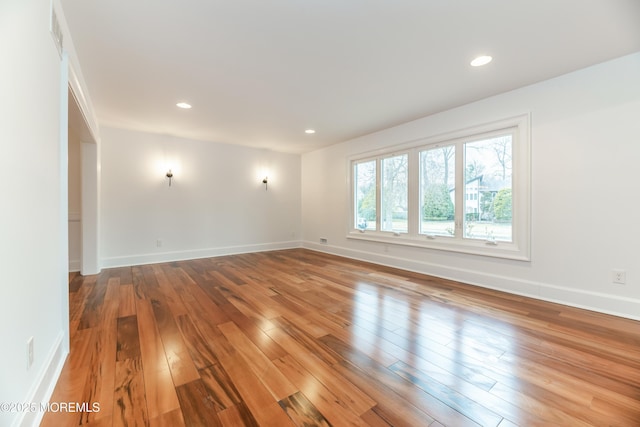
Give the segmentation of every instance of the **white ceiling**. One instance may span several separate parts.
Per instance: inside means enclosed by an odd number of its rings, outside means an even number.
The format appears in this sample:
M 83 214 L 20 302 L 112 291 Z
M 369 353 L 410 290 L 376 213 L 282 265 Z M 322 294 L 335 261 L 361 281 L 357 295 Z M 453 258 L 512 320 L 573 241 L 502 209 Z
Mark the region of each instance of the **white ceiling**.
M 201 140 L 244 145 L 295 153 L 301 153 L 396 125 L 640 50 L 640 0 L 226 0 L 61 0 L 99 124 Z M 479 54 L 493 55 L 495 61 L 482 68 L 471 68 L 468 63 Z M 179 110 L 174 104 L 184 100 L 194 105 L 191 110 Z M 318 131 L 313 136 L 303 133 L 308 127 Z

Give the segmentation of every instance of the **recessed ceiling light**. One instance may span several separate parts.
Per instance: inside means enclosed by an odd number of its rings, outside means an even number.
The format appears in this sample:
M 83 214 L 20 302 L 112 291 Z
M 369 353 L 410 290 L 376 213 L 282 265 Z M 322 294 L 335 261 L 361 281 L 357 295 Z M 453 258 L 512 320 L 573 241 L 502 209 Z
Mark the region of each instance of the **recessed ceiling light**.
M 492 60 L 492 56 L 488 56 L 484 55 L 486 56 L 479 56 L 474 59 L 470 62 L 470 65 L 476 67 L 483 66 L 491 62 Z
M 184 109 L 189 109 L 193 107 L 189 104 L 185 102 L 180 102 L 175 105 L 178 107 Z
M 312 129 L 308 129 L 304 131 L 306 132 L 304 133 L 309 134 L 314 134 L 316 131 Z

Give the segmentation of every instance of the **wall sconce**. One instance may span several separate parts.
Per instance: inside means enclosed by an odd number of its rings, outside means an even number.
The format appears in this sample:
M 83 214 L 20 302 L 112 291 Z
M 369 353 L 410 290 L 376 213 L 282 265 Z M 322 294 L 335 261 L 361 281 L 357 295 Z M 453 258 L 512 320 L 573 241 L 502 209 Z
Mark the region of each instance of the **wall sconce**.
M 269 190 L 268 189 L 268 177 L 264 176 L 266 177 L 262 180 L 262 182 L 265 186 L 265 191 Z
M 166 176 L 169 180 L 169 187 L 171 186 L 173 174 L 171 169 L 169 169 L 166 174 Z

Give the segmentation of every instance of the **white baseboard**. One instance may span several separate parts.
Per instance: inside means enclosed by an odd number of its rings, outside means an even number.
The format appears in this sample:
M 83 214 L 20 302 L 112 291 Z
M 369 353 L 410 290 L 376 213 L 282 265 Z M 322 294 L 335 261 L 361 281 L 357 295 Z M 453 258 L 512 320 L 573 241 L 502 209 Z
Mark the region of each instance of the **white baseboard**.
M 51 350 L 44 366 L 35 384 L 30 392 L 24 402 L 34 403 L 37 404 L 49 402 L 65 362 L 69 349 L 65 349 L 63 343 L 63 331 L 58 336 Z M 35 411 L 33 412 L 21 412 L 12 424 L 15 427 L 37 427 L 41 422 L 45 412 Z
M 214 257 L 237 254 L 246 253 L 298 248 L 302 245 L 301 241 L 286 241 L 273 243 L 211 248 L 195 250 L 155 253 L 134 255 L 118 257 L 103 258 L 101 264 L 101 268 L 109 268 L 151 264 Z
M 457 281 L 472 285 L 546 301 L 636 320 L 640 320 L 640 300 L 571 288 L 556 285 L 461 268 L 442 265 L 424 261 L 412 260 L 381 254 L 307 241 L 302 241 L 302 247 L 317 251 L 391 267 Z
M 81 271 L 81 261 L 79 260 L 69 260 L 69 272 L 77 272 Z

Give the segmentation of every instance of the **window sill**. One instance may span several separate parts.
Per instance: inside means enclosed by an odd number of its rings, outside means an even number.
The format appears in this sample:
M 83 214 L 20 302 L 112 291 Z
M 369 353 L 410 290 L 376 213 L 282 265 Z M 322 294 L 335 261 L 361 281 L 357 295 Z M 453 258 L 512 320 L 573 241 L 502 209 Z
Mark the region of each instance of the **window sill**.
M 530 261 L 529 251 L 528 248 L 522 248 L 512 242 L 473 240 L 468 239 L 462 240 L 443 236 L 429 237 L 425 235 L 413 236 L 403 233 L 399 233 L 372 231 L 353 231 L 346 234 L 348 239 L 398 245 L 435 250 L 452 252 L 506 259 L 522 261 Z

